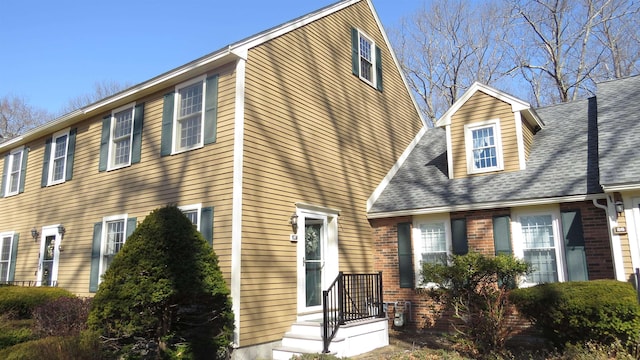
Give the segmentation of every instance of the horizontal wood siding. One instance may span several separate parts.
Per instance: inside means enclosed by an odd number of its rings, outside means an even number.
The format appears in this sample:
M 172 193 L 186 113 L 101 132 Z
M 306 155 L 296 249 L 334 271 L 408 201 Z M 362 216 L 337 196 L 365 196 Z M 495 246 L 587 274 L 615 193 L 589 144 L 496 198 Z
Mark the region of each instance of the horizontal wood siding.
M 470 176 L 467 172 L 467 163 L 465 145 L 464 125 L 495 119 L 500 119 L 501 136 L 503 151 L 504 171 L 514 171 L 519 170 L 519 164 L 514 117 L 509 104 L 488 95 L 482 92 L 478 91 L 452 116 L 451 123 L 451 143 L 453 158 L 454 178 L 461 178 Z
M 534 132 L 532 127 L 528 122 L 523 120 L 522 123 L 523 139 L 525 155 L 525 161 L 528 160 L 530 154 L 534 139 Z
M 373 270 L 372 235 L 366 216 L 366 200 L 420 129 L 421 122 L 366 2 L 361 2 L 249 51 L 247 67 L 243 207 L 241 313 L 240 346 L 279 340 L 295 320 L 297 301 L 297 249 L 288 237 L 292 230 L 288 221 L 297 201 L 341 210 L 338 220 L 340 270 L 347 272 L 369 272 Z M 380 92 L 351 73 L 351 27 L 362 29 L 382 50 L 384 91 Z
M 208 72 L 210 74 L 219 73 L 218 142 L 195 150 L 171 156 L 160 157 L 161 120 L 164 94 L 173 91 L 171 87 L 137 100 L 137 104 L 144 101 L 144 125 L 142 135 L 141 161 L 128 167 L 106 172 L 98 172 L 102 119 L 108 111 L 77 124 L 77 132 L 73 179 L 62 184 L 40 188 L 45 138 L 30 143 L 24 194 L 0 199 L 0 231 L 16 231 L 20 233 L 15 276 L 16 280 L 35 280 L 38 263 L 39 242 L 34 242 L 30 234 L 30 228 L 64 223 L 67 231 L 62 242 L 64 250 L 59 257 L 58 285 L 82 296 L 89 295 L 89 273 L 91 258 L 93 224 L 101 221 L 104 216 L 126 213 L 141 222 L 151 210 L 168 204 L 185 205 L 201 203 L 203 207 L 214 206 L 214 247 L 220 259 L 220 264 L 226 279 L 230 281 L 231 237 L 231 213 L 233 125 L 235 88 L 234 65 Z

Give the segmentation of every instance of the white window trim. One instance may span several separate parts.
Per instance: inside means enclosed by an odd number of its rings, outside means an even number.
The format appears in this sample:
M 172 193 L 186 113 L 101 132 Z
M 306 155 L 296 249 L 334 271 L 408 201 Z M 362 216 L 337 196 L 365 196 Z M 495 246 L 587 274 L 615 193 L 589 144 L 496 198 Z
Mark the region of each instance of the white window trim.
M 107 166 L 107 171 L 118 169 L 130 166 L 131 162 L 133 141 L 133 135 L 135 123 L 135 110 L 136 102 L 133 102 L 115 109 L 111 113 L 109 135 L 108 153 Z M 132 114 L 132 118 L 131 129 L 129 137 L 129 160 L 127 164 L 114 165 L 114 156 L 113 152 L 114 148 L 114 132 L 116 124 L 115 123 L 115 114 L 128 109 L 131 109 Z
M 182 211 L 182 212 L 196 210 L 197 216 L 197 224 L 196 228 L 199 232 L 200 231 L 201 221 L 201 213 L 202 205 L 203 204 L 199 203 L 198 204 L 194 204 L 182 206 L 179 206 L 178 209 Z
M 420 225 L 425 224 L 444 224 L 446 240 L 446 248 L 447 256 L 452 255 L 452 246 L 451 223 L 449 213 L 437 214 L 417 216 L 413 218 L 412 231 L 412 240 L 413 258 L 415 277 L 415 288 L 432 288 L 437 285 L 434 283 L 424 283 L 422 275 L 422 265 L 421 248 L 419 243 L 421 240 L 421 232 Z
M 360 79 L 375 88 L 377 87 L 377 70 L 376 66 L 377 62 L 376 55 L 376 45 L 373 39 L 365 33 L 359 29 L 357 29 L 358 35 L 358 75 Z M 362 76 L 362 71 L 361 73 L 362 65 L 362 59 L 360 45 L 360 39 L 363 38 L 368 41 L 371 45 L 371 65 L 372 69 L 371 74 L 371 81 Z
M 4 196 L 7 197 L 19 194 L 20 190 L 21 175 L 23 158 L 24 156 L 25 146 L 21 146 L 11 151 L 9 157 L 7 158 L 9 162 L 6 166 L 7 172 L 3 180 L 5 184 L 5 192 Z M 9 190 L 11 189 L 10 179 L 12 171 L 13 162 L 17 153 L 22 153 L 21 155 L 18 173 L 18 180 L 17 178 L 18 185 L 16 191 L 13 192 Z
M 465 146 L 467 163 L 467 174 L 476 174 L 497 171 L 503 170 L 504 169 L 502 144 L 501 137 L 500 118 L 493 119 L 464 125 Z M 474 165 L 472 131 L 475 130 L 487 127 L 493 127 L 495 140 L 497 165 L 498 166 L 480 169 L 476 169 Z
M 69 138 L 70 128 L 68 128 L 53 134 L 51 144 L 50 155 L 48 165 L 47 186 L 63 183 L 66 181 L 66 170 L 68 165 L 67 162 L 67 156 L 69 148 Z M 67 136 L 65 153 L 64 158 L 63 175 L 61 179 L 53 181 L 54 164 L 56 145 L 56 139 L 65 135 Z
M 512 213 L 511 229 L 513 238 L 512 244 L 514 256 L 520 259 L 524 259 L 524 240 L 522 234 L 522 230 L 520 218 L 524 216 L 551 215 L 552 219 L 553 232 L 555 243 L 554 243 L 557 266 L 558 282 L 566 282 L 568 277 L 566 267 L 566 263 L 564 251 L 564 242 L 560 219 L 560 211 L 558 206 L 536 206 L 516 209 Z M 528 281 L 527 277 L 522 277 L 519 284 L 520 287 L 530 287 L 538 284 Z
M 7 274 L 5 278 L 0 278 L 0 281 L 8 281 L 9 279 L 9 275 L 11 272 L 11 266 L 13 250 L 13 239 L 15 235 L 15 231 L 11 231 L 9 232 L 1 232 L 0 235 L 0 241 L 1 243 L 2 239 L 7 238 L 9 239 L 9 256 L 8 261 Z M 0 242 L 0 251 L 1 251 L 2 245 Z
M 182 83 L 175 86 L 174 107 L 172 126 L 172 154 L 176 154 L 204 147 L 204 134 L 206 102 L 206 80 L 207 76 L 206 74 Z M 202 96 L 201 123 L 201 129 L 199 142 L 197 145 L 184 149 L 179 149 L 177 145 L 180 141 L 177 124 L 178 120 L 178 113 L 180 109 L 180 97 L 179 90 L 186 87 L 196 84 L 197 83 L 201 83 L 203 89 Z
M 99 263 L 99 277 L 98 284 L 102 283 L 102 275 L 108 270 L 104 268 L 104 258 L 106 250 L 107 240 L 107 223 L 114 221 L 123 220 L 124 224 L 123 229 L 124 237 L 123 244 L 126 243 L 127 225 L 128 214 L 120 214 L 118 215 L 114 215 L 103 217 L 102 224 L 101 243 Z

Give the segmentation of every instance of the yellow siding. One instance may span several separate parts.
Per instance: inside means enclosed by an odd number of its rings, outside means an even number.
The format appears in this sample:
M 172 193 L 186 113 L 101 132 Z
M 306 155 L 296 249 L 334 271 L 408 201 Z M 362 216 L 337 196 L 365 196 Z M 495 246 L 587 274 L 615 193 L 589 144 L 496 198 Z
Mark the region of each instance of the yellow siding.
M 525 161 L 528 160 L 532 145 L 533 145 L 534 137 L 534 132 L 530 124 L 524 120 L 522 121 L 523 139 L 525 155 Z
M 218 134 L 216 143 L 184 153 L 160 158 L 161 120 L 164 94 L 173 91 L 171 87 L 136 101 L 145 103 L 141 161 L 129 167 L 107 172 L 98 172 L 102 118 L 106 112 L 77 124 L 77 132 L 73 179 L 62 184 L 41 188 L 40 184 L 43 162 L 45 137 L 27 144 L 29 152 L 24 193 L 0 200 L 0 231 L 17 231 L 20 235 L 16 265 L 15 280 L 36 280 L 39 246 L 31 237 L 30 228 L 63 223 L 67 230 L 62 242 L 64 250 L 59 257 L 58 285 L 80 295 L 89 295 L 89 275 L 94 222 L 101 222 L 103 217 L 125 213 L 141 222 L 150 211 L 170 203 L 181 205 L 200 203 L 204 206 L 214 206 L 214 247 L 220 258 L 220 264 L 226 279 L 230 280 L 231 247 L 230 242 L 233 129 L 235 82 L 234 67 L 228 66 L 209 73 L 220 73 L 219 88 Z
M 454 178 L 460 178 L 470 176 L 467 172 L 467 163 L 465 147 L 464 128 L 465 125 L 488 120 L 499 119 L 500 123 L 504 167 L 504 171 L 514 171 L 519 170 L 519 164 L 514 116 L 511 110 L 511 106 L 504 102 L 479 91 L 478 91 L 452 116 L 451 123 L 451 145 L 453 157 L 453 162 Z
M 291 230 L 288 220 L 298 202 L 340 209 L 339 224 L 340 270 L 347 272 L 373 271 L 371 232 L 366 216 L 366 200 L 422 126 L 419 118 L 366 3 L 362 2 L 249 51 L 247 67 L 246 119 L 244 165 L 241 312 L 240 346 L 279 340 L 295 320 L 297 301 L 296 245 L 289 242 L 288 237 Z M 361 29 L 382 49 L 384 92 L 379 92 L 351 73 L 351 26 Z

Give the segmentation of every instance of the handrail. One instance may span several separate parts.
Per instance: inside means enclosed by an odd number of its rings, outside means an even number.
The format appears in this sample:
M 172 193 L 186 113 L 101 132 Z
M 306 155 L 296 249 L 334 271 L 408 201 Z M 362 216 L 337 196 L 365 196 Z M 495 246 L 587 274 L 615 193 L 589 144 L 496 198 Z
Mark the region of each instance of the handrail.
M 337 277 L 323 294 L 323 353 L 328 353 L 330 344 L 341 325 L 345 325 L 347 322 L 379 317 L 381 318 L 385 316 L 383 311 L 382 272 L 371 274 L 345 274 L 340 271 Z

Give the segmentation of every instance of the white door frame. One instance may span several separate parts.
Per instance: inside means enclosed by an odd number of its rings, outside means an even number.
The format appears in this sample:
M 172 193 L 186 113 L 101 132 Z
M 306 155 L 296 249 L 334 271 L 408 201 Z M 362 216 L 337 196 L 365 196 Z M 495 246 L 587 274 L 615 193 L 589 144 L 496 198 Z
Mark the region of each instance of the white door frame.
M 322 225 L 321 235 L 322 259 L 321 290 L 325 290 L 337 276 L 339 267 L 338 258 L 338 217 L 339 211 L 310 205 L 297 204 L 298 226 L 297 234 L 298 238 L 297 247 L 297 300 L 298 320 L 302 320 L 305 316 L 313 315 L 322 311 L 322 304 L 310 307 L 306 307 L 306 274 L 304 265 L 305 249 L 305 229 L 306 219 L 310 219 L 321 221 Z
M 44 272 L 43 265 L 43 261 L 45 257 L 45 251 L 52 251 L 53 259 L 51 270 L 51 286 L 55 285 L 57 282 L 60 252 L 61 236 L 58 231 L 58 225 L 51 225 L 42 227 L 41 231 L 37 278 L 37 286 L 42 286 Z M 53 249 L 45 249 L 46 239 L 51 236 L 54 236 L 53 243 Z

